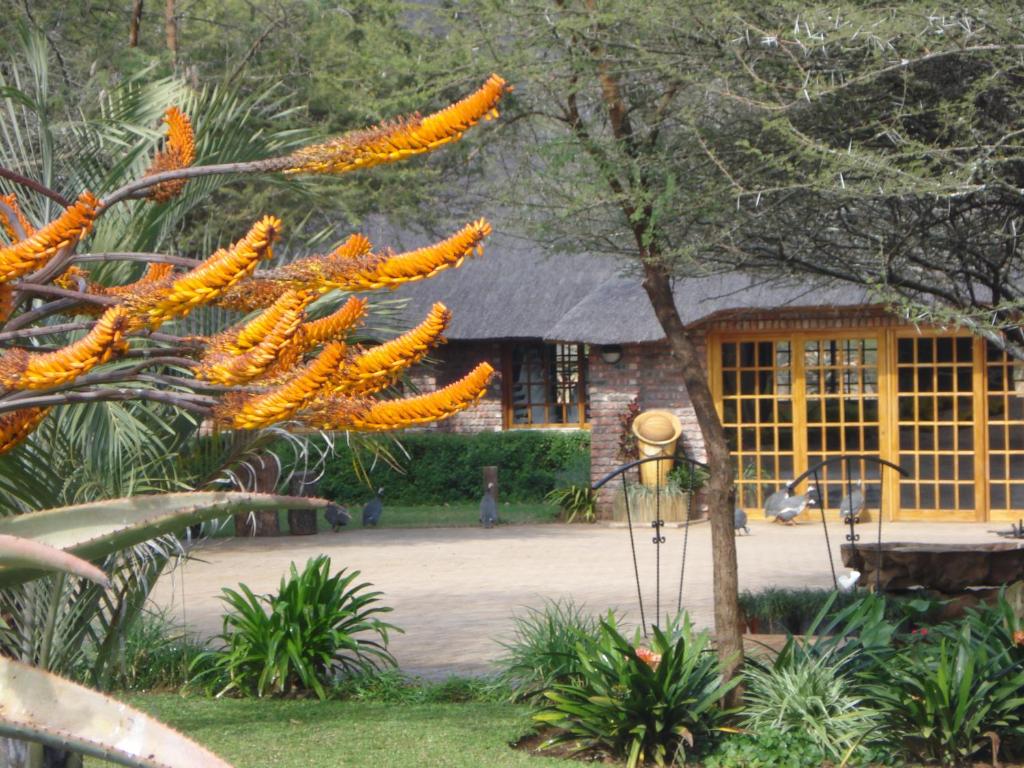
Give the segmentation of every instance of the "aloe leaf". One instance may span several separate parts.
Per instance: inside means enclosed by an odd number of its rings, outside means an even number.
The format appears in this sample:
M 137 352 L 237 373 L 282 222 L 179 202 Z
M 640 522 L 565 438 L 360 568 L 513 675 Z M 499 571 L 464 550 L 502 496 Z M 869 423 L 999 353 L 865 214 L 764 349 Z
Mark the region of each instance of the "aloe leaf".
M 110 583 L 106 574 L 99 568 L 83 559 L 38 541 L 4 534 L 0 534 L 0 568 L 39 569 L 50 571 L 61 571 L 88 579 L 103 587 L 108 587 Z
M 191 492 L 137 496 L 58 508 L 8 517 L 0 520 L 0 534 L 30 539 L 66 551 L 86 560 L 94 560 L 164 534 L 178 532 L 188 526 L 236 512 L 278 508 L 299 509 L 313 509 L 327 506 L 324 499 L 235 492 Z M 8 586 L 39 576 L 39 569 L 3 565 L 0 569 L 0 586 Z
M 167 726 L 120 702 L 42 670 L 8 659 L 0 659 L 0 735 L 40 742 L 125 765 L 141 768 L 231 768 L 230 764 Z

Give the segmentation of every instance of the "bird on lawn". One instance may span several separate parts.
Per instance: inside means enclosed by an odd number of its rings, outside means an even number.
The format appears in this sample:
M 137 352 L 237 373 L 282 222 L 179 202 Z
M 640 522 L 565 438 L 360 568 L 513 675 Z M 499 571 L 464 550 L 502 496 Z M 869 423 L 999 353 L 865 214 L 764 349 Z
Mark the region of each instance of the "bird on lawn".
M 812 486 L 808 486 L 807 493 L 800 495 L 792 495 L 788 484 L 783 489 L 772 494 L 765 501 L 764 513 L 766 518 L 773 518 L 773 522 L 782 522 L 788 525 L 794 525 L 796 517 L 803 512 L 806 507 L 816 503 L 815 499 L 816 489 Z
M 351 520 L 351 515 L 344 506 L 329 502 L 325 510 L 325 518 L 330 525 L 333 532 L 338 532 L 339 528 L 347 525 Z
M 382 487 L 377 489 L 375 497 L 365 504 L 362 513 L 362 526 L 378 526 L 383 509 L 382 502 L 382 497 L 384 490 Z
M 839 512 L 842 519 L 845 523 L 848 523 L 852 517 L 854 523 L 859 523 L 861 514 L 864 510 L 865 506 L 864 484 L 862 479 L 858 479 L 852 490 L 849 494 L 843 496 L 840 503 Z
M 498 510 L 493 490 L 494 482 L 488 482 L 486 490 L 480 502 L 480 521 L 484 528 L 492 528 L 498 521 Z
M 737 534 L 742 529 L 748 536 L 750 532 L 747 526 L 748 518 L 747 514 L 743 508 L 736 506 L 734 513 L 734 530 Z

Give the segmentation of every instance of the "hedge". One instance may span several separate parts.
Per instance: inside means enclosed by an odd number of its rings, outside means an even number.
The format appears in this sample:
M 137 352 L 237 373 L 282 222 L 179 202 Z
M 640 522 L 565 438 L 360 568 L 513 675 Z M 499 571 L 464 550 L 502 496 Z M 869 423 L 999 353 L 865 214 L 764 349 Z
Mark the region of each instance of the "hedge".
M 402 474 L 379 459 L 369 474 L 373 487 L 385 487 L 385 499 L 390 503 L 407 505 L 432 504 L 478 500 L 482 491 L 482 467 L 498 466 L 500 501 L 538 502 L 557 485 L 589 482 L 589 433 L 581 431 L 506 431 L 470 435 L 435 433 L 411 433 L 400 437 L 400 443 L 409 455 L 408 459 L 397 449 L 391 451 L 401 462 Z M 321 495 L 343 504 L 356 504 L 370 497 L 371 491 L 356 472 L 351 451 L 342 444 L 326 467 L 320 489 Z M 363 466 L 368 468 L 371 462 L 364 455 Z

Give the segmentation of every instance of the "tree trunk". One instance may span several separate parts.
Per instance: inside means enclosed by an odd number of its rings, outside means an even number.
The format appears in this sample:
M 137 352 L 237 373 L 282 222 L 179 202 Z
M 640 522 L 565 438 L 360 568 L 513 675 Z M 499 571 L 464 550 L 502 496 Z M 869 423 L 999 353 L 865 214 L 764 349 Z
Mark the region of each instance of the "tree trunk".
M 695 343 L 683 324 L 675 305 L 668 273 L 657 264 L 645 263 L 643 285 L 678 363 L 704 439 L 710 473 L 706 491 L 712 535 L 713 555 L 713 585 L 715 628 L 718 651 L 726 679 L 730 679 L 737 673 L 742 661 L 742 639 L 738 598 L 738 578 L 734 526 L 734 485 L 726 435 L 716 410 L 704 366 Z
M 129 47 L 134 48 L 138 46 L 140 26 L 143 12 L 143 4 L 144 0 L 134 0 L 130 22 L 129 37 Z
M 175 9 L 175 0 L 166 0 L 165 9 L 165 31 L 166 47 L 171 52 L 173 64 L 177 65 L 178 43 L 178 36 L 177 23 Z

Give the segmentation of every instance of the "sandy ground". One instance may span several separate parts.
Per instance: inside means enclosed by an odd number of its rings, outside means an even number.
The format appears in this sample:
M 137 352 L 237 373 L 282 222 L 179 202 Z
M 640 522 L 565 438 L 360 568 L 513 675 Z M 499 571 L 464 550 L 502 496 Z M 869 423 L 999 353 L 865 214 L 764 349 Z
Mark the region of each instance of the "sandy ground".
M 300 537 L 214 540 L 194 551 L 192 560 L 161 579 L 153 596 L 156 604 L 169 608 L 189 629 L 206 637 L 219 631 L 222 606 L 218 598 L 221 588 L 245 583 L 257 593 L 273 591 L 292 560 L 302 565 L 307 558 L 323 553 L 331 556 L 334 566 L 359 569 L 394 609 L 388 620 L 406 630 L 392 639 L 391 649 L 404 671 L 436 679 L 451 674 L 485 674 L 502 649 L 496 641 L 510 635 L 513 614 L 542 604 L 545 598 L 569 597 L 597 612 L 613 607 L 634 621 L 640 618 L 628 530 L 598 525 L 535 525 L 496 528 L 357 529 Z M 822 526 L 807 522 L 794 527 L 760 523 L 751 526 L 751 535 L 737 538 L 741 590 L 773 586 L 831 586 L 832 578 Z M 712 624 L 710 529 L 706 524 L 691 525 L 682 601 L 699 626 Z M 883 530 L 884 540 L 949 542 L 998 541 L 989 529 L 1010 527 L 1003 524 L 946 524 L 890 523 Z M 668 527 L 661 550 L 661 612 L 673 611 L 678 594 L 683 530 Z M 648 622 L 655 613 L 655 549 L 649 528 L 635 530 L 639 569 Z M 845 533 L 836 525 L 829 528 L 838 573 L 845 573 L 837 551 Z M 867 541 L 876 531 L 867 524 L 858 528 Z

